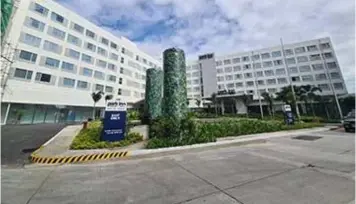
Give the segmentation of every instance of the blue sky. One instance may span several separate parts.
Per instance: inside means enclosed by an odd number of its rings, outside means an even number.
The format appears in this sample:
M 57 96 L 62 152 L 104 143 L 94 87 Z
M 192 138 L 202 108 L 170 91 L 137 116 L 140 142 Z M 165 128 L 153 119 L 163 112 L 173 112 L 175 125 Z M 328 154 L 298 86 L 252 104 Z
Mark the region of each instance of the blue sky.
M 271 0 L 265 1 L 257 0 L 155 0 L 58 0 L 56 1 L 73 10 L 91 21 L 115 34 L 124 36 L 135 42 L 141 49 L 154 56 L 159 58 L 164 49 L 174 46 L 177 46 L 185 50 L 188 59 L 196 59 L 198 54 L 213 52 L 220 55 L 279 45 L 279 40 L 282 36 L 285 43 L 290 43 L 322 37 L 331 37 L 349 92 L 355 92 L 355 0 L 297 0 Z

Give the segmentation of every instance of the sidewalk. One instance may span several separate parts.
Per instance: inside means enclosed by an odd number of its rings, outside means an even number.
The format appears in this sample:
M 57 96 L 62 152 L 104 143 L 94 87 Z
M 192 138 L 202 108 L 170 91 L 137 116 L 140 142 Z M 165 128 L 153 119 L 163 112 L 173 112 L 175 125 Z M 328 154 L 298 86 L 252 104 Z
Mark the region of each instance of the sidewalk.
M 82 125 L 75 125 L 71 126 L 67 126 L 50 140 L 43 145 L 31 155 L 33 163 L 50 164 L 75 163 L 86 162 L 96 160 L 102 160 L 129 156 L 131 158 L 155 156 L 156 155 L 163 155 L 175 153 L 180 151 L 209 149 L 214 148 L 218 148 L 235 145 L 243 145 L 255 143 L 263 143 L 268 139 L 278 137 L 291 136 L 295 135 L 312 133 L 322 131 L 326 131 L 332 128 L 331 126 L 325 127 L 284 131 L 248 135 L 222 138 L 218 138 L 217 142 L 191 145 L 175 147 L 155 149 L 144 149 L 145 141 L 125 147 L 112 149 L 101 149 L 79 150 L 70 150 L 69 147 L 72 141 L 81 129 Z M 138 127 L 135 131 L 145 131 L 147 127 Z

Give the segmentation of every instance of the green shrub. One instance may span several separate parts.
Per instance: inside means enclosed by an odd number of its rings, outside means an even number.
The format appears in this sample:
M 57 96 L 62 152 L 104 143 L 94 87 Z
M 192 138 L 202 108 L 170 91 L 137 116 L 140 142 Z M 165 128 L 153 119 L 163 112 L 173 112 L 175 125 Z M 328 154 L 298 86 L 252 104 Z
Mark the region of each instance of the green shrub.
M 101 141 L 100 142 L 100 138 L 102 131 L 102 126 L 100 121 L 93 121 L 88 124 L 88 128 L 84 130 L 81 130 L 77 136 L 74 139 L 71 145 L 70 146 L 71 149 L 93 149 L 110 148 L 127 146 L 129 145 L 143 140 L 143 136 L 140 134 L 131 132 L 127 134 L 123 140 L 115 142 Z
M 128 110 L 127 112 L 127 116 L 128 120 L 140 120 L 140 115 L 139 111 L 133 110 Z
M 325 122 L 326 120 L 324 118 L 316 116 L 315 117 L 313 116 L 301 116 L 300 120 L 307 123 L 312 122 Z

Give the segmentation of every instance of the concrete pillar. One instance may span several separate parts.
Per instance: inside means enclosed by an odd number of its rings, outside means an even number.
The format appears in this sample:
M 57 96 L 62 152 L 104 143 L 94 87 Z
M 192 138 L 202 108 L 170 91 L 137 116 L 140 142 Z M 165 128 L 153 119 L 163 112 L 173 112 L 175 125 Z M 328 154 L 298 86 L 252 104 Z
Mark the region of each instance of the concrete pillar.
M 4 126 L 7 122 L 8 116 L 10 111 L 11 103 L 8 103 L 5 115 L 4 120 L 2 124 L 4 124 Z
M 224 115 L 225 109 L 223 99 L 221 99 L 221 109 L 222 115 Z

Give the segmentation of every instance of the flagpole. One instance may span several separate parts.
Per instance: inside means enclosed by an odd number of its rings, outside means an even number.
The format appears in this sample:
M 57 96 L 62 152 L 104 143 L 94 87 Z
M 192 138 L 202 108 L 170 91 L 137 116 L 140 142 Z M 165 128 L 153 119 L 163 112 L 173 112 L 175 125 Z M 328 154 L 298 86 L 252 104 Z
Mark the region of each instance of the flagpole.
M 255 68 L 253 54 L 254 54 L 252 50 L 251 56 L 252 64 L 253 73 L 255 81 L 256 89 L 258 96 L 260 110 L 261 118 L 262 120 L 264 116 L 263 112 L 263 108 L 261 102 L 261 98 L 259 90 L 258 91 L 257 75 L 255 71 Z
M 320 38 L 318 41 L 318 45 L 320 49 L 320 52 L 324 66 L 326 70 L 330 86 L 331 86 L 332 91 L 335 98 L 336 103 L 338 110 L 341 121 L 343 118 L 342 110 L 341 109 L 337 95 L 335 91 L 333 83 L 332 84 L 330 73 L 325 60 L 323 51 L 321 45 Z
M 296 98 L 295 93 L 295 92 L 292 81 L 290 76 L 290 72 L 286 59 L 285 53 L 284 46 L 282 38 L 280 38 L 281 45 L 282 49 L 282 51 L 285 67 L 287 70 L 288 79 L 291 87 L 294 103 L 294 104 L 296 108 L 296 112 L 298 120 L 300 120 L 300 116 L 299 109 Z

